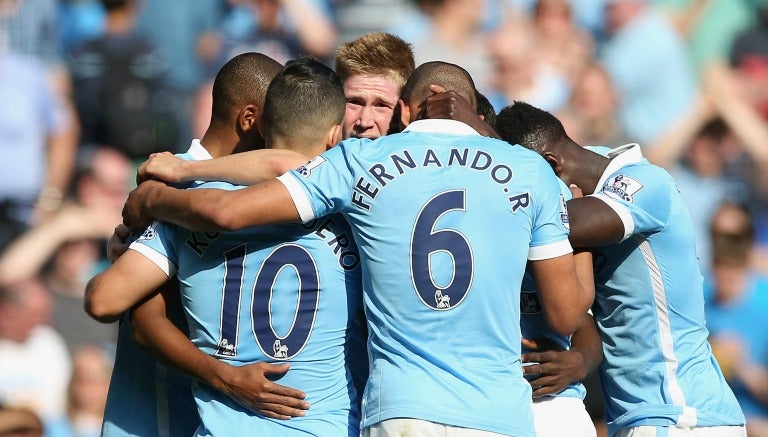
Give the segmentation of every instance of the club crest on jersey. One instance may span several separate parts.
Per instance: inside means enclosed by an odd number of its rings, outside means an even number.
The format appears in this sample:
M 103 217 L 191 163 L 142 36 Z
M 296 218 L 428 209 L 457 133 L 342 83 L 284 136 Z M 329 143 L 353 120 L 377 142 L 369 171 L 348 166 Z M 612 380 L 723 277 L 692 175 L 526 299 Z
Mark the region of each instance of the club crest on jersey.
M 633 202 L 633 196 L 643 188 L 642 184 L 636 180 L 623 174 L 619 174 L 606 181 L 601 191 L 611 197 L 629 202 Z
M 310 176 L 313 169 L 326 162 L 326 160 L 321 156 L 317 156 L 308 162 L 297 169 L 297 171 L 303 176 L 308 178 Z
M 542 311 L 540 303 L 538 298 L 538 294 L 534 291 L 528 291 L 522 290 L 520 296 L 520 308 L 521 314 L 534 314 L 539 313 Z
M 142 234 L 138 239 L 139 240 L 151 240 L 155 238 L 157 234 L 156 231 L 157 221 L 146 228 Z

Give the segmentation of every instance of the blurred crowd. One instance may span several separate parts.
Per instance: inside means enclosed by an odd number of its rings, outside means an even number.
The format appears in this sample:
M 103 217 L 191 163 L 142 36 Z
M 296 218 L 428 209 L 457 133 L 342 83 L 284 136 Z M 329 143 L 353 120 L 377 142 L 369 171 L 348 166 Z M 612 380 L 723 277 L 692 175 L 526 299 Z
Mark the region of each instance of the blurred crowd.
M 109 379 L 116 328 L 87 319 L 81 307 L 85 283 L 106 264 L 105 242 L 121 219 L 121 207 L 133 183 L 135 164 L 156 150 L 184 151 L 209 123 L 212 77 L 229 58 L 246 51 L 260 51 L 282 63 L 303 54 L 313 56 L 331 65 L 336 47 L 369 31 L 389 31 L 412 43 L 417 63 L 442 59 L 465 67 L 497 111 L 518 99 L 555 113 L 578 144 L 614 146 L 638 142 L 649 160 L 671 171 L 688 205 L 697 231 L 697 250 L 707 285 L 707 319 L 715 352 L 748 417 L 751 435 L 768 435 L 768 0 L 4 0 L 0 0 L 0 219 L 0 406 L 29 408 L 41 418 L 50 436 L 98 436 Z

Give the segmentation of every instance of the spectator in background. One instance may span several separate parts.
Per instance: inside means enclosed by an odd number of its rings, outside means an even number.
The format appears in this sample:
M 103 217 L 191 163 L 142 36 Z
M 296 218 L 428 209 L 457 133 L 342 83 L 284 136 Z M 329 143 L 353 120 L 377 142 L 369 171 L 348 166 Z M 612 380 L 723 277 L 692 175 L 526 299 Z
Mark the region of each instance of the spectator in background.
M 171 139 L 162 135 L 168 131 L 161 126 L 170 124 L 170 115 L 158 112 L 158 91 L 164 67 L 157 49 L 143 36 L 136 32 L 137 6 L 134 0 L 100 0 L 106 12 L 105 32 L 100 36 L 85 43 L 74 50 L 69 64 L 72 71 L 76 107 L 80 115 L 82 135 L 81 144 L 109 144 L 134 159 L 144 158 L 151 153 L 165 150 Z
M 0 249 L 26 228 L 58 208 L 62 200 L 71 176 L 76 148 L 71 129 L 72 118 L 66 102 L 52 89 L 45 66 L 34 59 L 0 48 L 0 150 L 3 157 L 0 167 Z M 0 34 L 0 47 L 4 38 Z
M 56 64 L 61 62 L 61 53 L 62 47 L 58 30 L 59 8 L 57 0 L 15 0 L 13 1 L 3 1 L 0 10 L 0 32 L 5 33 L 5 46 L 13 51 L 19 53 L 36 58 L 48 65 Z
M 744 83 L 732 69 L 722 63 L 712 63 L 703 71 L 701 91 L 682 117 L 656 141 L 647 154 L 649 160 L 670 170 L 674 177 L 692 216 L 697 239 L 697 253 L 703 268 L 709 268 L 711 257 L 708 232 L 708 224 L 715 207 L 726 198 L 734 199 L 748 203 L 758 223 L 763 223 L 766 216 L 765 200 L 768 196 L 765 181 L 768 176 L 768 126 L 748 100 Z M 768 267 L 768 253 L 758 258 L 758 263 Z M 766 226 L 758 226 L 759 234 L 763 234 Z
M 631 142 L 618 119 L 619 99 L 616 89 L 605 69 L 596 63 L 591 63 L 584 68 L 575 80 L 568 104 L 558 115 L 570 136 L 580 144 L 601 145 L 612 147 L 625 144 Z
M 610 36 L 600 51 L 599 57 L 615 84 L 620 96 L 619 118 L 630 137 L 639 142 L 644 148 L 648 148 L 683 115 L 693 102 L 696 84 L 685 42 L 663 15 L 655 11 L 648 0 L 606 0 L 606 28 Z
M 537 53 L 534 32 L 531 24 L 527 21 L 515 20 L 504 25 L 491 35 L 488 47 L 493 61 L 493 90 L 486 94 L 497 112 L 517 99 L 524 100 L 539 107 L 554 111 L 562 107 L 567 101 L 570 91 L 570 85 L 566 76 L 542 59 Z
M 707 304 L 705 308 L 713 351 L 746 417 L 749 435 L 762 436 L 768 432 L 768 399 L 762 398 L 760 392 L 765 381 L 760 377 L 768 371 L 768 329 L 756 328 L 755 323 L 764 323 L 768 318 L 768 277 L 753 270 L 749 265 L 754 241 L 754 228 L 747 210 L 735 204 L 725 203 L 720 206 L 712 217 L 711 236 L 713 251 L 712 271 L 707 286 Z
M 491 88 L 492 63 L 488 47 L 488 36 L 482 27 L 483 23 L 486 0 L 426 0 L 419 3 L 429 20 L 429 32 L 422 37 L 412 40 L 416 65 L 422 64 L 429 61 L 446 61 L 460 65 L 468 71 L 472 77 L 478 90 L 483 93 L 487 93 Z
M 209 66 L 209 71 L 214 72 L 197 90 L 194 104 L 193 123 L 193 131 L 196 137 L 202 136 L 207 128 L 211 115 L 213 76 L 228 61 L 238 55 L 248 52 L 257 52 L 266 55 L 282 64 L 301 55 L 308 55 L 327 60 L 333 51 L 336 40 L 336 31 L 330 18 L 325 12 L 322 0 L 240 0 L 230 14 L 242 14 L 244 9 L 249 12 L 251 23 L 241 24 L 242 29 L 236 32 L 224 32 L 221 44 L 214 50 L 217 54 Z
M 108 263 L 102 250 L 114 227 L 122 221 L 121 210 L 131 185 L 132 169 L 131 163 L 124 154 L 110 148 L 97 148 L 83 154 L 83 163 L 75 185 L 73 197 L 47 221 L 27 232 L 11 244 L 5 252 L 0 255 L 0 284 L 10 284 L 41 273 L 53 294 L 54 307 L 52 315 L 52 324 L 64 337 L 71 351 L 84 344 L 97 344 L 116 341 L 116 327 L 99 324 L 83 316 L 83 297 L 87 281 Z
M 569 0 L 537 0 L 533 12 L 532 22 L 535 35 L 536 50 L 537 54 L 542 60 L 555 68 L 573 84 L 592 58 L 594 49 L 593 37 L 574 21 L 572 6 Z
M 756 10 L 764 5 L 764 0 L 654 0 L 654 4 L 662 10 L 679 33 L 686 39 L 690 56 L 693 64 L 698 72 L 703 72 L 711 62 L 721 62 L 728 59 L 728 55 L 736 35 L 754 23 L 757 17 Z
M 226 32 L 227 27 L 223 36 L 224 42 L 217 60 L 212 71 L 217 71 L 220 66 L 233 57 L 246 52 L 257 52 L 265 54 L 282 64 L 303 54 L 326 60 L 331 56 L 336 42 L 336 32 L 328 10 L 328 6 L 324 0 L 240 0 L 230 14 L 242 14 L 247 11 L 251 20 L 239 30 Z
M 142 2 L 136 31 L 145 37 L 158 49 L 167 68 L 160 87 L 157 110 L 163 113 L 172 113 L 174 117 L 172 125 L 164 125 L 160 127 L 171 140 L 163 145 L 167 150 L 178 152 L 185 151 L 188 146 L 188 139 L 192 137 L 193 96 L 204 79 L 204 67 L 199 54 L 210 52 L 205 49 L 216 34 L 216 29 L 222 19 L 222 5 L 220 0 L 187 0 L 180 4 L 178 0 L 150 0 Z
M 757 23 L 737 35 L 730 52 L 730 61 L 745 88 L 743 95 L 748 101 L 761 115 L 764 119 L 768 121 L 768 1 L 764 3 L 757 16 Z
M 49 292 L 39 277 L 33 277 L 0 288 L 0 399 L 9 406 L 29 407 L 47 424 L 62 417 L 65 410 L 66 388 L 70 377 L 71 361 L 64 342 L 59 334 L 46 324 L 50 316 L 51 302 Z
M 67 400 L 66 417 L 46 429 L 48 437 L 96 437 L 100 436 L 113 362 L 113 357 L 103 349 L 92 345 L 87 345 L 78 349 L 73 356 L 73 369 L 67 392 Z

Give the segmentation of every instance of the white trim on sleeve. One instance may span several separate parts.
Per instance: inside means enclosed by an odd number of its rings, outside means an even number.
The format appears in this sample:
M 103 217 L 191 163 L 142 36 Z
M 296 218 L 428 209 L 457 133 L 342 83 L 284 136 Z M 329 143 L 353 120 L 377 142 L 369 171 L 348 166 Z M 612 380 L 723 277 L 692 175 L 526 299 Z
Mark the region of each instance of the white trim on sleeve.
M 573 250 L 568 239 L 565 239 L 557 242 L 529 248 L 528 260 L 533 261 L 555 258 L 573 252 Z
M 145 256 L 147 258 L 160 268 L 163 272 L 167 274 L 169 278 L 176 274 L 176 266 L 166 257 L 154 249 L 144 244 L 136 242 L 130 243 L 129 249 L 134 250 Z
M 305 223 L 316 218 L 310 201 L 303 187 L 291 173 L 287 172 L 277 178 L 288 190 L 301 219 L 302 223 Z
M 624 241 L 634 233 L 635 224 L 630 212 L 623 204 L 608 196 L 601 193 L 596 193 L 589 196 L 591 196 L 600 199 L 616 212 L 624 226 L 624 234 L 620 242 Z

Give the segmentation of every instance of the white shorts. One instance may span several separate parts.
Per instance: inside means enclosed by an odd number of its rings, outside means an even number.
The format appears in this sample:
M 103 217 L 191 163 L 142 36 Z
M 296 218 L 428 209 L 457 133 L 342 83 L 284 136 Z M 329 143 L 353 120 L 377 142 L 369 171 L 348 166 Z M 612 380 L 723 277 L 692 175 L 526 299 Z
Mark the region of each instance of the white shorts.
M 388 419 L 365 428 L 361 433 L 361 437 L 506 437 L 506 435 L 486 431 L 452 426 L 437 423 L 423 420 L 408 418 L 397 418 L 393 419 Z
M 583 402 L 580 398 L 560 396 L 549 396 L 533 400 L 532 406 L 535 430 L 538 437 L 560 437 L 564 436 L 579 437 L 596 437 L 596 430 Z
M 615 437 L 747 437 L 746 428 L 743 426 L 726 426 L 704 427 L 677 427 L 673 426 L 667 427 L 643 426 L 623 428 L 616 433 Z

